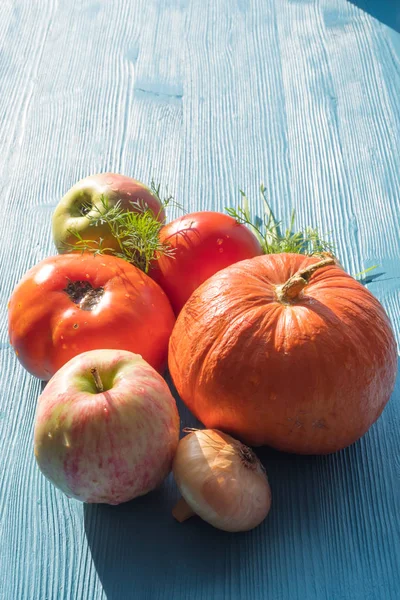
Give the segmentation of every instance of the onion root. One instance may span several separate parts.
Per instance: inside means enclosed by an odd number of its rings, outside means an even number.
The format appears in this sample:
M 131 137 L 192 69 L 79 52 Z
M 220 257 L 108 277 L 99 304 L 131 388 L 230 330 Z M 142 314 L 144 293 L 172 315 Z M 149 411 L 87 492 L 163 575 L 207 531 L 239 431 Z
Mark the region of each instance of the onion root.
M 172 511 L 173 516 L 180 524 L 195 515 L 195 512 L 191 508 L 182 496 L 174 507 Z

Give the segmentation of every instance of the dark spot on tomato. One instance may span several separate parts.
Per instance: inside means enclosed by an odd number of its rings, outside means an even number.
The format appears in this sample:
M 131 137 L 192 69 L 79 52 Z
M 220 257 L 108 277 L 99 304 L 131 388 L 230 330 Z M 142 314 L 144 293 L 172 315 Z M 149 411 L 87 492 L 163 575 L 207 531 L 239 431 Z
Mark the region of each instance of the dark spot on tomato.
M 95 288 L 87 281 L 69 281 L 67 286 L 63 291 L 68 295 L 72 302 L 78 305 L 83 310 L 89 311 L 93 310 L 100 301 L 104 294 L 104 287 Z

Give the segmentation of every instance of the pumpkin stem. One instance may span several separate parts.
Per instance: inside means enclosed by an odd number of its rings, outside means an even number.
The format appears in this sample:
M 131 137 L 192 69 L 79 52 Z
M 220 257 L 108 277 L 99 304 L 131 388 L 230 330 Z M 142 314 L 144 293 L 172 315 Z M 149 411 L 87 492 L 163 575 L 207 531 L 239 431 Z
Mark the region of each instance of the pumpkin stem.
M 287 280 L 278 290 L 278 299 L 283 302 L 289 302 L 297 297 L 307 284 L 310 278 L 316 270 L 335 263 L 335 258 L 330 256 L 320 261 L 309 266 L 299 271 Z

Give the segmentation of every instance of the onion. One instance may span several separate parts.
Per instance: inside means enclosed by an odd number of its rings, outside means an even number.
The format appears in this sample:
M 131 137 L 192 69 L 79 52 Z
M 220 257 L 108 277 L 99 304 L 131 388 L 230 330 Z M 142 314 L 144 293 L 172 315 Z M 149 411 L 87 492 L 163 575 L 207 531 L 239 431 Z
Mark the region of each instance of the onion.
M 174 476 L 182 497 L 173 510 L 173 515 L 180 523 L 196 514 L 216 528 L 231 532 L 246 531 L 258 526 L 268 514 L 271 504 L 271 491 L 265 471 L 260 461 L 250 448 L 221 431 L 209 429 L 210 430 L 184 430 L 192 432 L 179 442 L 173 465 Z

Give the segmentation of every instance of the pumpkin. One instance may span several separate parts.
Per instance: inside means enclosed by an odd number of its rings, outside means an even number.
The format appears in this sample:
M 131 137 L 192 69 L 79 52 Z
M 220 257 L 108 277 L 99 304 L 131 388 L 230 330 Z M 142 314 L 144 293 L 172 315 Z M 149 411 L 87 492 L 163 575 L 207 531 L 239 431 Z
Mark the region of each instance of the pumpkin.
M 268 445 L 283 451 L 305 454 L 322 454 L 334 452 L 353 443 L 365 433 L 380 415 L 393 390 L 397 365 L 396 341 L 388 318 L 379 301 L 363 286 L 348 274 L 331 258 L 319 258 L 295 254 L 278 254 L 255 257 L 228 267 L 211 277 L 194 292 L 179 315 L 169 342 L 169 369 L 178 392 L 187 406 L 206 427 L 223 430 L 251 445 Z

